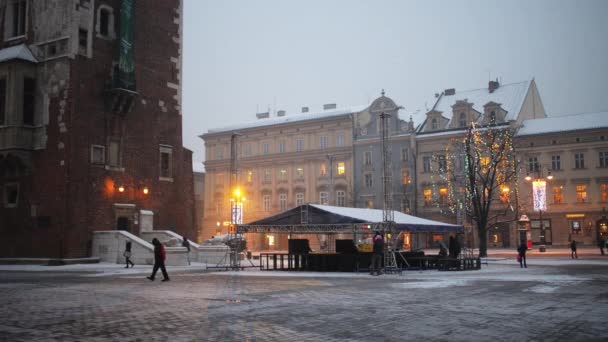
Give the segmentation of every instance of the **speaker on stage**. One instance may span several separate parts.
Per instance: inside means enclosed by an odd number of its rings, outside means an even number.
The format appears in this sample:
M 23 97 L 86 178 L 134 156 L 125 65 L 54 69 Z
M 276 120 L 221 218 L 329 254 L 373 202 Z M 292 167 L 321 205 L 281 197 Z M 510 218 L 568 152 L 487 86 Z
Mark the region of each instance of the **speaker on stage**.
M 336 253 L 345 254 L 356 254 L 358 251 L 352 239 L 336 239 L 335 242 L 335 249 Z

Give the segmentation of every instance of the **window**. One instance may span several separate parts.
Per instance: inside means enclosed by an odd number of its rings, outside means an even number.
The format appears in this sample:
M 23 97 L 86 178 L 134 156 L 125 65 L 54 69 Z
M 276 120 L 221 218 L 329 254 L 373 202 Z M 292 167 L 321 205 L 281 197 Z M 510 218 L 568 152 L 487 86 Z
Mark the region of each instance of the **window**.
M 253 183 L 253 170 L 247 170 L 246 177 L 247 184 L 248 183 Z
M 336 191 L 336 205 L 342 207 L 346 205 L 345 201 L 346 199 L 345 191 L 339 190 L 340 191 Z
M 431 127 L 433 130 L 437 129 L 437 119 L 435 118 L 433 118 L 431 122 Z
M 99 145 L 91 145 L 90 162 L 93 164 L 105 164 L 105 146 Z
M 100 25 L 99 33 L 104 36 L 108 36 L 109 32 L 109 11 L 105 9 L 101 9 L 99 17 Z
M 215 149 L 215 159 L 218 160 L 222 160 L 224 157 L 224 151 L 222 146 L 217 146 Z
M 576 187 L 577 199 L 577 203 L 585 203 L 587 200 L 587 186 L 585 185 L 577 185 Z
M 552 158 L 552 170 L 561 170 L 561 159 L 560 155 L 554 155 L 550 158 Z
M 6 123 L 6 80 L 7 79 L 4 78 L 0 79 L 0 125 L 5 125 Z
M 440 188 L 439 191 L 439 200 L 440 204 L 444 205 L 448 204 L 448 192 L 447 188 Z
M 582 222 L 580 221 L 571 221 L 571 234 L 576 235 L 581 234 L 582 226 Z
M 366 203 L 366 208 L 371 209 L 375 208 L 374 207 L 374 203 L 373 200 L 367 200 Z
M 608 202 L 608 184 L 601 184 L 600 188 L 601 192 L 601 201 L 604 202 Z
M 337 165 L 337 174 L 338 176 L 342 176 L 345 175 L 345 163 L 343 162 L 338 162 Z
M 370 173 L 368 173 L 364 175 L 364 184 L 366 188 L 371 188 L 373 186 L 372 179 L 372 174 Z
M 467 126 L 467 122 L 465 113 L 460 113 L 459 120 L 459 127 L 465 127 Z
M 263 205 L 263 209 L 266 213 L 267 212 L 271 211 L 271 198 L 269 194 L 265 194 L 262 198 Z
M 599 152 L 599 167 L 602 168 L 608 168 L 608 151 L 601 151 L 603 152 Z
M 342 134 L 338 134 L 336 138 L 336 146 L 339 147 L 343 147 L 345 143 L 345 136 Z
M 423 157 L 423 172 L 427 173 L 430 172 L 431 172 L 431 158 L 430 156 L 427 156 Z
M 251 144 L 247 143 L 245 146 L 244 151 L 245 149 L 244 154 L 247 158 L 248 157 L 252 155 L 252 148 Z
M 411 184 L 411 180 L 409 170 L 402 170 L 402 184 L 405 185 Z
M 5 32 L 7 32 L 7 38 L 12 38 L 24 36 L 26 32 L 27 6 L 27 0 L 13 0 L 7 7 L 8 14 L 6 18 Z
M 4 190 L 4 207 L 7 208 L 15 208 L 18 206 L 19 192 L 19 184 L 17 183 L 5 183 Z
M 88 55 L 88 31 L 85 29 L 80 28 L 78 37 L 79 45 L 78 53 L 82 55 Z
M 304 194 L 305 193 L 299 192 L 295 194 L 296 203 L 296 207 L 297 206 L 303 205 L 305 200 L 304 198 Z
M 327 167 L 325 163 L 322 163 L 320 166 L 320 176 L 327 176 Z
M 304 168 L 301 166 L 296 168 L 296 179 L 304 179 Z
M 491 111 L 489 121 L 490 119 L 490 123 L 492 123 L 492 124 L 496 122 L 496 113 L 495 111 Z
M 563 202 L 563 186 L 554 186 L 553 189 L 553 203 L 556 204 L 562 204 Z
M 117 140 L 112 140 L 109 142 L 108 149 L 108 165 L 111 166 L 116 167 L 120 166 L 120 142 Z
M 410 200 L 406 198 L 402 198 L 401 201 L 401 211 L 404 213 L 409 214 L 411 210 L 410 205 Z
M 438 170 L 440 171 L 444 171 L 447 169 L 447 165 L 446 158 L 445 156 L 437 156 Z
M 296 151 L 299 152 L 303 151 L 304 149 L 304 140 L 302 138 L 298 138 L 296 141 Z
M 284 141 L 281 141 L 279 144 L 279 152 L 281 153 L 285 153 L 286 151 L 286 146 Z
M 279 194 L 279 207 L 281 211 L 285 211 L 287 208 L 287 194 L 283 193 Z
M 284 168 L 282 168 L 278 170 L 278 181 L 283 182 L 287 180 L 287 170 Z
M 575 153 L 575 169 L 581 169 L 585 168 L 584 161 L 584 153 Z
M 320 149 L 324 149 L 328 148 L 328 137 L 326 136 L 321 136 L 319 145 Z
M 160 178 L 168 179 L 172 178 L 172 147 L 168 146 L 160 146 Z
M 262 148 L 264 156 L 265 155 L 270 153 L 270 147 L 269 143 L 263 143 Z
M 23 81 L 23 125 L 34 125 L 35 96 L 35 90 L 36 86 L 35 79 L 27 77 L 25 77 Z
M 328 205 L 328 192 L 320 192 L 319 195 L 319 203 L 322 205 Z
M 538 158 L 536 157 L 530 157 L 528 161 L 528 171 L 532 172 L 537 171 L 539 171 L 539 167 Z
M 424 201 L 424 205 L 427 206 L 431 206 L 432 204 L 432 190 L 430 189 L 424 189 L 423 191 Z
M 369 166 L 373 165 L 372 164 L 372 151 L 365 151 L 364 154 L 364 165 Z
M 270 183 L 272 179 L 271 174 L 271 169 L 267 169 L 269 168 L 265 169 L 264 170 L 263 182 L 265 183 Z
M 111 39 L 115 38 L 114 21 L 113 8 L 109 6 L 105 5 L 101 5 L 98 10 L 96 26 L 96 31 L 99 37 L 107 39 Z
M 402 148 L 401 151 L 401 161 L 408 161 L 409 157 L 409 149 L 407 148 Z

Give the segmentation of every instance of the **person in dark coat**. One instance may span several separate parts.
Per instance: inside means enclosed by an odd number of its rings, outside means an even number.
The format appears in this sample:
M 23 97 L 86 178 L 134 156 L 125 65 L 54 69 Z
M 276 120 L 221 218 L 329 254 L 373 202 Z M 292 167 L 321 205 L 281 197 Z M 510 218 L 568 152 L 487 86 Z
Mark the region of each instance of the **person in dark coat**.
M 576 240 L 573 239 L 571 243 L 570 242 L 571 254 L 571 258 L 574 259 L 578 259 L 577 249 L 577 245 Z
M 606 241 L 604 239 L 600 238 L 598 240 L 598 246 L 600 249 L 601 255 L 605 255 L 604 249 L 606 244 Z
M 134 267 L 134 263 L 130 259 L 132 254 L 131 253 L 131 249 L 132 245 L 131 241 L 127 241 L 126 243 L 125 250 L 123 254 L 123 255 L 125 258 L 126 265 L 125 268 L 129 268 L 129 265 L 131 265 L 131 267 Z
M 449 251 L 449 256 L 452 258 L 457 258 L 461 251 L 461 248 L 457 238 L 450 236 L 449 241 L 449 247 L 448 245 Z
M 522 242 L 518 248 L 518 250 L 517 248 L 519 258 L 520 268 L 527 268 L 526 259 L 526 257 L 527 247 L 525 242 Z
M 380 232 L 376 231 L 372 241 L 373 243 L 373 251 L 371 263 L 370 268 L 370 275 L 380 275 L 381 273 L 382 262 L 384 250 L 384 238 Z
M 190 259 L 190 243 L 186 237 L 184 235 L 183 238 L 182 247 L 186 247 L 187 249 L 187 256 L 189 266 L 191 264 Z
M 153 271 L 151 275 L 147 277 L 149 280 L 154 281 L 157 270 L 160 268 L 162 272 L 163 276 L 163 281 L 169 281 L 170 279 L 167 273 L 165 266 L 166 252 L 164 247 L 157 238 L 152 239 L 152 243 L 154 246 L 154 258 L 155 262 L 153 267 Z

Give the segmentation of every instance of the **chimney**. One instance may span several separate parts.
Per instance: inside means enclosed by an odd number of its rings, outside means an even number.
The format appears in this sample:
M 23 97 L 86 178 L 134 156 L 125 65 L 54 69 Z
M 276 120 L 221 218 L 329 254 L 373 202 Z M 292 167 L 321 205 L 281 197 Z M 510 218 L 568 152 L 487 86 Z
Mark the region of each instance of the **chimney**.
M 448 88 L 450 89 L 445 89 L 444 91 L 444 95 L 448 96 L 455 95 L 455 88 Z
M 259 119 L 269 118 L 269 112 L 265 112 L 261 113 L 257 113 L 256 116 Z
M 334 102 L 333 104 L 324 104 L 323 106 L 323 110 L 337 109 L 336 108 L 337 105 Z
M 301 112 L 304 113 L 310 112 L 309 111 L 309 107 L 302 107 Z
M 282 117 L 286 115 L 286 111 L 284 110 L 279 110 L 278 112 L 277 110 L 277 115 L 278 117 Z
M 489 81 L 488 87 L 489 93 L 493 93 L 495 90 L 499 88 L 499 83 L 497 78 L 496 81 Z

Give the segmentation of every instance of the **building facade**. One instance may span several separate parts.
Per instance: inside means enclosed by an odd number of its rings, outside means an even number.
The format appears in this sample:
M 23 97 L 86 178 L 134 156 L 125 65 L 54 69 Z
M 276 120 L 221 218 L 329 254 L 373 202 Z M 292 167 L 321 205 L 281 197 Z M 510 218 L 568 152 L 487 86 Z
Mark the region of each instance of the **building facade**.
M 186 235 L 194 234 L 191 152 L 182 147 L 181 102 L 182 1 L 143 1 L 93 0 L 65 1 L 1 0 L 0 7 L 3 18 L 0 30 L 0 186 L 4 198 L 0 211 L 0 252 L 3 257 L 78 257 L 91 255 L 92 231 L 122 229 L 137 234 L 140 210 L 153 211 L 155 227 L 174 230 Z
M 567 246 L 571 240 L 576 240 L 580 245 L 595 246 L 599 240 L 608 238 L 608 232 L 605 225 L 601 228 L 601 220 L 607 216 L 608 202 L 608 112 L 601 112 L 548 118 L 524 121 L 516 136 L 517 148 L 526 173 L 532 180 L 539 178 L 546 181 L 546 208 L 542 211 L 534 210 L 532 188 L 532 183 L 521 176 L 520 189 L 527 214 L 531 220 L 532 240 L 534 244 L 545 244 L 549 246 Z M 541 230 L 541 216 L 544 230 Z

